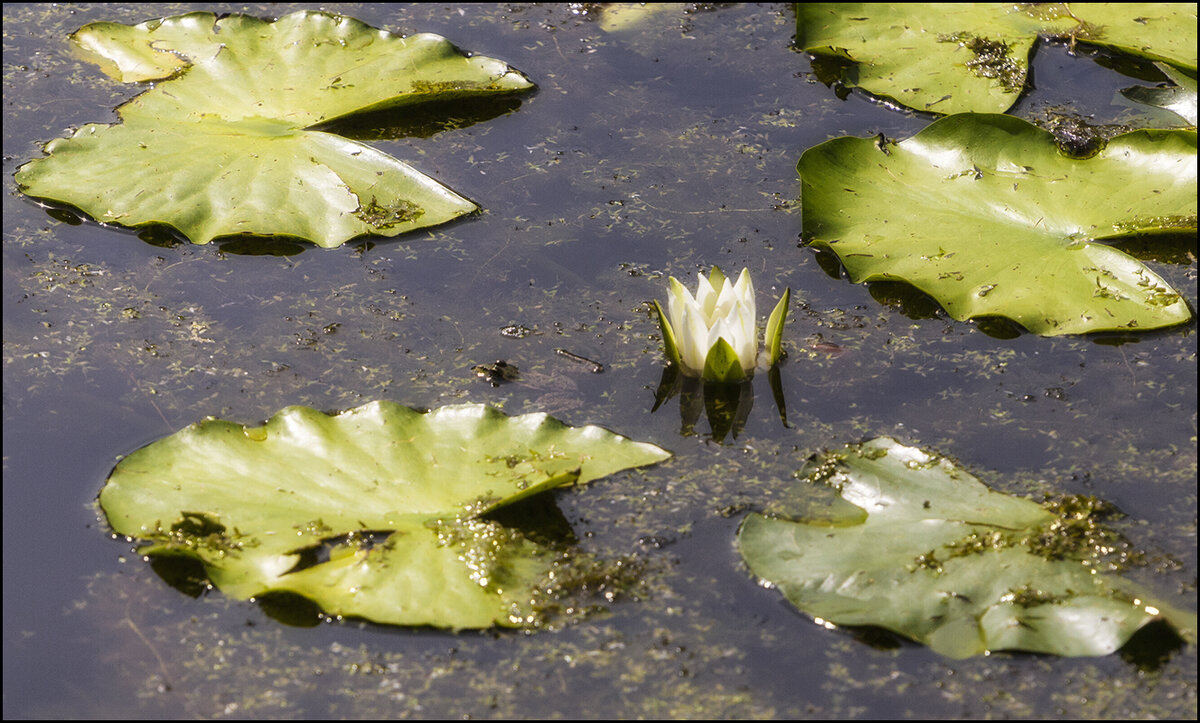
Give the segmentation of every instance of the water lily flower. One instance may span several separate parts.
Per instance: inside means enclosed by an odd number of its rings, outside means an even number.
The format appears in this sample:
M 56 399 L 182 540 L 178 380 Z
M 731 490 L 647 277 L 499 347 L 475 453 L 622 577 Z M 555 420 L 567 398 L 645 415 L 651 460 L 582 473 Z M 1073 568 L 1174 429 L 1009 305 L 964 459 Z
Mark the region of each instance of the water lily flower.
M 671 277 L 667 314 L 655 300 L 667 355 L 684 373 L 717 382 L 741 382 L 753 373 L 758 361 L 758 347 L 756 333 L 756 304 L 754 290 L 748 269 L 743 269 L 735 284 L 731 283 L 718 267 L 714 266 L 708 278 L 698 273 L 699 283 L 694 297 L 679 281 Z M 783 323 L 790 297 L 789 288 L 784 293 L 769 318 L 764 339 L 767 367 L 774 365 L 782 354 L 781 344 Z

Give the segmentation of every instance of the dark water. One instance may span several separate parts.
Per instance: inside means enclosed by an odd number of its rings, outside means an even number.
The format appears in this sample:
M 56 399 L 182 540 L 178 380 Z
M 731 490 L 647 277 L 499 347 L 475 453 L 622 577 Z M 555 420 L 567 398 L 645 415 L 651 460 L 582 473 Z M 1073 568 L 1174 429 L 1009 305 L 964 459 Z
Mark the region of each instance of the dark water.
M 929 123 L 851 95 L 844 101 L 813 78 L 806 57 L 788 48 L 795 18 L 785 4 L 665 10 L 635 29 L 612 33 L 567 5 L 324 5 L 396 33 L 437 32 L 466 49 L 506 60 L 540 85 L 513 113 L 465 128 L 373 144 L 479 202 L 485 213 L 432 231 L 331 250 L 304 247 L 285 256 L 247 255 L 221 246 L 151 245 L 127 231 L 57 221 L 15 192 L 11 174 L 45 142 L 85 123 L 113 121 L 112 107 L 135 93 L 70 57 L 63 36 L 93 19 L 132 22 L 197 9 L 280 15 L 307 5 L 4 6 L 4 712 L 7 717 L 362 717 L 393 716 L 684 717 L 1195 717 L 1196 651 L 1070 659 L 1012 654 L 949 662 L 914 644 L 823 629 L 751 580 L 732 545 L 740 515 L 773 499 L 812 452 L 884 433 L 953 455 L 991 485 L 1015 494 L 1086 493 L 1111 501 L 1127 514 L 1119 527 L 1151 560 L 1131 574 L 1185 608 L 1195 604 L 1196 324 L 1127 338 L 996 338 L 895 291 L 832 279 L 802 246 L 795 163 L 804 149 L 838 135 L 908 137 Z M 555 633 L 449 633 L 339 623 L 294 628 L 216 592 L 192 599 L 169 587 L 122 542 L 110 540 L 92 504 L 116 458 L 207 415 L 254 423 L 291 404 L 339 410 L 381 397 L 420 407 L 483 401 L 512 412 L 547 411 L 572 424 L 596 423 L 676 452 L 668 463 L 555 495 L 585 551 L 640 555 L 648 565 L 648 593 Z M 650 413 L 663 362 L 648 301 L 666 298 L 666 274 L 682 278 L 713 265 L 754 272 L 760 308 L 793 289 L 781 378 L 790 426 L 782 426 L 764 377 L 741 435 L 718 444 L 703 419 L 685 436 L 677 399 Z M 1139 123 L 1139 112 L 1113 102 L 1114 91 L 1136 81 L 1052 45 L 1035 56 L 1035 91 L 1012 112 L 1032 119 L 1061 106 L 1106 122 Z M 1150 251 L 1151 266 L 1196 305 L 1195 244 Z M 519 365 L 524 382 L 493 387 L 474 377 L 470 367 L 499 359 Z M 560 347 L 605 364 L 600 375 L 553 353 Z M 500 334 L 512 323 L 534 330 L 522 339 Z

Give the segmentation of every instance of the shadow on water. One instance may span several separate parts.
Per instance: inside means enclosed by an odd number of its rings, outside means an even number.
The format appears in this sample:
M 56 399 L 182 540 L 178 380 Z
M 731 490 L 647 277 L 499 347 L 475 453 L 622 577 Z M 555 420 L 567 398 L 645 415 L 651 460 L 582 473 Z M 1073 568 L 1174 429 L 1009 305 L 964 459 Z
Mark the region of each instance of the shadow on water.
M 329 132 L 358 141 L 393 140 L 405 138 L 429 138 L 440 132 L 461 129 L 515 112 L 520 108 L 523 98 L 531 97 L 528 92 L 519 96 L 492 96 L 484 98 L 463 98 L 445 101 L 435 101 L 359 114 L 314 125 L 307 130 Z

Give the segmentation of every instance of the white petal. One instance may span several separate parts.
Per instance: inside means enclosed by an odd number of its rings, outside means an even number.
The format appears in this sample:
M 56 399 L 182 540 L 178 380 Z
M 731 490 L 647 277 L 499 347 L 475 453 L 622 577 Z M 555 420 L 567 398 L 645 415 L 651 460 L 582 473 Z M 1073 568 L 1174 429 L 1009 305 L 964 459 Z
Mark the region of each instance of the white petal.
M 741 302 L 740 327 L 741 333 L 739 337 L 740 345 L 734 345 L 744 369 L 748 370 L 755 365 L 757 356 L 757 337 L 756 333 L 757 311 L 755 293 L 750 273 L 745 267 L 740 275 L 734 288 Z
M 702 372 L 704 365 L 704 361 L 708 351 L 708 330 L 705 318 L 698 305 L 693 303 L 684 307 L 681 318 L 680 331 L 681 338 L 677 340 L 682 363 L 687 368 L 696 373 Z
M 748 269 L 744 268 L 741 273 L 734 287 L 734 290 L 738 297 L 747 308 L 751 317 L 756 319 L 756 304 L 754 287 Z
M 740 325 L 738 323 L 737 343 L 733 345 L 745 371 L 756 367 L 758 347 L 756 332 L 756 325 L 752 316 L 747 315 L 742 318 Z
M 714 308 L 716 307 L 718 298 L 718 292 L 712 285 L 709 279 L 702 274 L 697 274 L 699 280 L 696 297 L 697 302 L 704 315 L 707 322 L 710 323 L 714 317 Z
M 736 314 L 741 301 L 731 283 L 726 279 L 722 285 L 720 292 L 709 319 L 714 320 L 729 317 Z
M 690 307 L 696 308 L 696 302 L 689 291 L 674 277 L 670 277 L 670 292 L 668 298 L 668 315 L 671 326 L 676 335 L 676 339 L 681 355 L 683 351 L 683 345 L 687 343 L 683 335 L 686 330 L 683 320 L 684 309 Z

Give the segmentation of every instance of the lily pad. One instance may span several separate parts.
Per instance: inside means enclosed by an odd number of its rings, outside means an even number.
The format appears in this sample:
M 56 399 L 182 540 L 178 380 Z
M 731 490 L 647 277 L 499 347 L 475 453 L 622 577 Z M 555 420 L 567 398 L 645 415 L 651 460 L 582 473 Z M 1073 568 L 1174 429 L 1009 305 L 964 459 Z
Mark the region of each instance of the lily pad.
M 1197 80 L 1163 63 L 1155 63 L 1156 67 L 1167 76 L 1173 85 L 1162 87 L 1133 86 L 1119 91 L 1127 98 L 1133 101 L 1165 109 L 1176 114 L 1193 126 L 1198 123 Z
M 243 15 L 186 14 L 132 26 L 101 22 L 84 26 L 71 37 L 85 57 L 122 82 L 162 81 L 118 108 L 122 124 L 90 124 L 45 146 L 46 157 L 27 162 L 15 175 L 20 189 L 28 195 L 76 206 L 100 222 L 126 225 L 169 224 L 200 245 L 225 235 L 296 236 L 330 248 L 362 234 L 390 236 L 442 223 L 477 210 L 475 204 L 407 165 L 366 145 L 318 129 L 353 115 L 473 97 L 496 97 L 533 89 L 532 82 L 500 60 L 464 54 L 443 37 L 426 33 L 401 38 L 348 17 L 320 12 L 298 12 L 270 22 Z
M 854 282 L 882 280 L 905 281 L 936 299 L 956 319 L 1002 315 L 1043 336 L 1114 330 L 1140 330 L 1176 325 L 1192 318 L 1186 303 L 1170 285 L 1139 261 L 1104 243 L 1139 234 L 1184 234 L 1196 231 L 1196 132 L 1189 130 L 1143 130 L 1116 136 L 1099 154 L 1083 160 L 1063 156 L 1050 134 L 1022 120 L 999 114 L 961 114 L 940 119 L 904 142 L 845 137 L 834 139 L 807 150 L 799 160 L 805 237 L 838 255 Z
M 1196 615 L 1176 609 L 1124 579 L 1101 571 L 1117 537 L 1095 520 L 1104 505 L 1093 498 L 1076 497 L 1045 505 L 995 492 L 949 460 L 883 437 L 811 460 L 801 472 L 808 478 L 796 492 L 798 501 L 815 500 L 821 490 L 835 491 L 849 511 L 831 516 L 808 514 L 820 506 L 813 504 L 796 519 L 750 514 L 739 529 L 738 548 L 754 574 L 777 587 L 796 607 L 828 624 L 881 626 L 926 644 L 939 653 L 957 659 L 999 650 L 1020 650 L 1070 656 L 1106 655 L 1120 648 L 1138 629 L 1155 620 L 1166 620 L 1184 639 L 1195 640 Z M 795 517 L 803 505 L 794 504 L 781 515 Z
M 244 599 L 286 591 L 309 598 L 329 614 L 360 617 L 383 623 L 461 628 L 528 625 L 536 621 L 536 601 L 553 587 L 557 553 L 484 515 L 556 486 L 588 482 L 622 470 L 665 460 L 671 453 L 594 426 L 573 428 L 541 413 L 511 417 L 484 405 L 450 406 L 424 413 L 391 402 L 374 402 L 333 416 L 305 407 L 286 407 L 260 428 L 209 418 L 138 450 L 118 462 L 98 498 L 114 532 L 151 543 L 141 551 L 148 556 L 182 555 L 200 560 L 212 582 L 227 595 Z
M 921 111 L 947 114 L 965 112 L 1002 112 L 1014 105 L 1026 83 L 1029 54 L 1040 35 L 1092 44 L 1194 70 L 1197 63 L 1197 30 L 1195 5 L 1179 3 L 1046 3 L 797 3 L 797 45 L 812 54 L 832 58 L 847 65 L 841 71 L 841 81 Z

